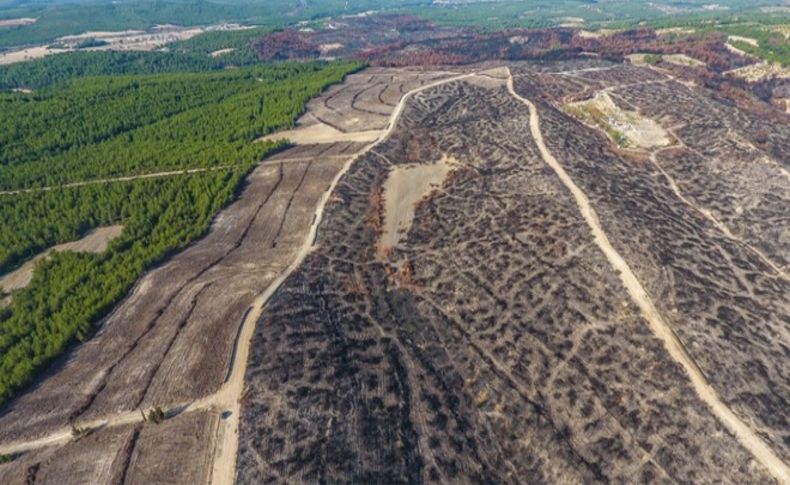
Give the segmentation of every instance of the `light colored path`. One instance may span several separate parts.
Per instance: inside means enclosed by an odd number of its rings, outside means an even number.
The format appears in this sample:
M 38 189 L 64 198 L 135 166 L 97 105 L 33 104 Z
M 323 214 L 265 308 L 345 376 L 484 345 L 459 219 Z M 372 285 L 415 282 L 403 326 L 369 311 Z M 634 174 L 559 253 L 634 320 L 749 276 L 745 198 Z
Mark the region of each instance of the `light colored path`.
M 11 272 L 0 276 L 0 291 L 8 292 L 26 287 L 32 279 L 36 265 L 42 260 L 47 258 L 54 252 L 73 251 L 77 252 L 100 253 L 106 249 L 110 241 L 119 236 L 123 229 L 123 225 L 115 225 L 95 228 L 78 240 L 59 244 L 43 251 Z
M 530 112 L 530 130 L 544 161 L 556 174 L 563 184 L 571 193 L 598 246 L 604 254 L 612 267 L 617 271 L 623 284 L 632 300 L 640 309 L 655 336 L 663 341 L 671 357 L 684 368 L 697 395 L 709 406 L 713 413 L 754 457 L 759 462 L 782 484 L 790 483 L 790 469 L 756 433 L 742 421 L 722 402 L 717 393 L 707 381 L 699 367 L 685 349 L 669 325 L 665 322 L 653 303 L 650 297 L 626 262 L 610 243 L 587 196 L 575 183 L 545 145 L 540 128 L 539 116 L 535 104 L 515 92 L 512 75 L 508 80 L 508 89 L 511 95 L 526 105 Z
M 43 192 L 63 188 L 70 188 L 90 185 L 131 181 L 141 179 L 178 176 L 179 175 L 199 173 L 210 171 L 221 170 L 237 167 L 233 165 L 225 165 L 221 166 L 196 168 L 157 172 L 153 173 L 88 180 L 64 184 L 62 185 L 41 187 L 24 189 L 0 191 L 0 196 L 5 195 L 15 195 L 25 193 Z
M 342 132 L 333 127 L 321 122 L 310 125 L 298 127 L 290 130 L 276 132 L 261 138 L 257 141 L 272 141 L 286 139 L 296 145 L 323 143 L 350 142 L 370 142 L 381 138 L 385 132 L 382 130 L 375 130 L 348 132 Z
M 675 180 L 662 168 L 657 159 L 657 154 L 663 150 L 659 150 L 651 154 L 650 158 L 652 163 L 661 173 L 666 179 L 676 196 L 686 204 L 709 220 L 717 229 L 729 239 L 741 245 L 754 253 L 762 262 L 768 266 L 780 277 L 784 279 L 790 279 L 785 271 L 777 264 L 770 260 L 763 252 L 732 233 L 727 226 L 723 223 L 709 210 L 699 206 L 685 197 L 682 193 Z M 677 147 L 668 147 L 672 149 Z
M 249 349 L 256 324 L 267 301 L 294 270 L 299 267 L 315 246 L 318 227 L 322 219 L 324 209 L 329 198 L 340 180 L 348 171 L 355 161 L 388 138 L 394 130 L 407 101 L 416 93 L 447 83 L 473 76 L 475 74 L 464 74 L 423 85 L 405 94 L 391 115 L 388 128 L 376 141 L 354 156 L 341 168 L 324 194 L 316 208 L 312 224 L 301 249 L 292 263 L 266 290 L 256 301 L 244 322 L 240 334 L 236 356 L 229 381 L 217 395 L 223 394 L 223 408 L 231 412 L 230 417 L 221 423 L 217 446 L 217 451 L 211 484 L 216 485 L 233 484 L 235 479 L 236 458 L 239 442 L 240 399 L 243 391 L 243 381 L 248 361 Z

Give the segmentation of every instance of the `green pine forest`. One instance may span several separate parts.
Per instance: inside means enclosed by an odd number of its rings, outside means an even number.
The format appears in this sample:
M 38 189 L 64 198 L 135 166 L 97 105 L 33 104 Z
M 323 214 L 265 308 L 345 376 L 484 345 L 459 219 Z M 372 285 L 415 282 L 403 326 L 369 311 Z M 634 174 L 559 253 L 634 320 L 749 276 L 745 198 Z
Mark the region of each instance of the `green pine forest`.
M 262 157 L 282 147 L 282 143 L 254 143 L 255 139 L 276 129 L 291 126 L 309 99 L 361 66 L 349 62 L 262 65 L 218 71 L 79 77 L 70 76 L 29 93 L 7 92 L 0 94 L 3 116 L 0 120 L 0 190 L 48 186 L 53 189 L 0 195 L 0 275 L 9 272 L 50 246 L 78 239 L 93 228 L 118 223 L 125 228 L 104 253 L 57 252 L 37 265 L 31 285 L 12 293 L 10 304 L 0 310 L 0 404 L 6 402 L 58 356 L 90 335 L 96 324 L 130 289 L 143 272 L 204 234 L 217 211 L 236 197 L 245 176 Z M 101 179 L 205 167 L 212 170 L 122 181 L 105 181 Z
M 187 40 L 169 43 L 166 51 L 119 51 L 69 52 L 30 61 L 0 66 L 0 90 L 19 88 L 38 89 L 60 83 L 76 77 L 116 75 L 216 71 L 259 64 L 259 60 L 253 47 L 254 40 L 269 32 L 270 28 L 258 27 L 235 31 L 218 31 L 206 32 Z M 227 49 L 233 50 L 212 58 L 211 53 Z
M 0 158 L 0 191 L 71 183 L 83 180 L 186 168 L 247 164 L 258 159 L 270 147 L 250 141 L 279 127 L 288 126 L 301 111 L 305 102 L 329 82 L 337 82 L 354 65 L 309 63 L 260 66 L 217 72 L 83 78 L 52 86 L 30 94 L 15 92 L 0 95 L 4 117 L 2 121 L 4 137 Z

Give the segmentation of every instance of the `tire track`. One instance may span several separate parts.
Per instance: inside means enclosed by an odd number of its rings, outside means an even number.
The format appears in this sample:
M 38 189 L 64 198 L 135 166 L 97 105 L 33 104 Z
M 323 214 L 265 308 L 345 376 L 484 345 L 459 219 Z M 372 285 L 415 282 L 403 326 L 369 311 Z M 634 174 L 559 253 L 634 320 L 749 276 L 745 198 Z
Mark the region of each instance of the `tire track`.
M 302 244 L 290 264 L 278 274 L 247 310 L 238 335 L 234 359 L 230 366 L 225 384 L 214 393 L 192 401 L 174 403 L 163 409 L 166 415 L 172 412 L 184 413 L 210 409 L 229 413 L 227 418 L 222 419 L 218 428 L 216 448 L 212 469 L 211 484 L 233 483 L 235 473 L 235 463 L 238 444 L 238 428 L 241 396 L 244 389 L 244 379 L 251 342 L 257 321 L 260 317 L 264 306 L 281 285 L 302 263 L 315 247 L 318 227 L 322 219 L 324 210 L 333 192 L 353 163 L 373 148 L 388 139 L 393 132 L 408 99 L 423 90 L 470 77 L 475 74 L 460 74 L 424 84 L 407 92 L 391 115 L 387 129 L 377 140 L 349 158 L 336 174 L 316 205 L 311 224 Z M 72 440 L 71 427 L 63 427 L 42 437 L 0 444 L 0 453 L 11 454 L 66 443 Z M 116 413 L 110 413 L 95 419 L 81 423 L 85 427 L 91 429 L 104 429 L 143 422 L 138 409 Z M 190 283 L 203 274 L 240 246 L 261 209 L 266 205 L 283 181 L 283 168 L 281 164 L 277 182 L 258 208 L 237 242 L 226 254 L 216 260 L 194 277 L 190 279 Z
M 137 442 L 139 438 L 141 431 L 141 425 L 136 425 L 131 438 L 126 446 L 124 451 L 125 457 L 124 465 L 122 471 L 120 484 L 125 485 L 128 481 L 128 474 L 131 463 L 132 456 L 136 447 Z
M 781 266 L 773 261 L 759 249 L 732 233 L 730 229 L 722 222 L 709 210 L 698 205 L 684 196 L 676 181 L 660 164 L 658 160 L 658 153 L 663 150 L 658 150 L 650 155 L 651 162 L 664 177 L 672 190 L 677 197 L 688 206 L 711 222 L 724 236 L 753 253 L 761 262 L 772 270 L 776 276 L 780 277 L 786 280 L 790 280 L 788 274 L 783 270 Z M 681 147 L 702 156 L 700 153 L 686 146 L 681 141 Z M 681 140 L 673 133 L 673 135 L 679 141 Z
M 386 84 L 383 82 L 378 82 L 376 83 L 357 92 L 356 92 L 352 98 L 350 105 L 352 109 L 361 112 L 368 114 L 384 117 L 388 117 L 390 113 L 384 113 L 372 110 L 366 108 L 360 107 L 356 105 L 360 97 L 365 93 L 379 86 L 384 85 L 384 89 L 386 89 Z M 381 91 L 378 95 L 380 102 Z M 387 104 L 382 101 L 382 104 Z
M 475 74 L 461 74 L 429 83 L 416 88 L 404 95 L 390 117 L 388 127 L 381 137 L 351 158 L 337 173 L 317 204 L 311 225 L 301 247 L 291 263 L 267 288 L 255 301 L 240 333 L 237 357 L 233 364 L 230 378 L 225 387 L 214 396 L 213 403 L 218 406 L 227 406 L 230 415 L 226 422 L 226 428 L 221 435 L 215 460 L 211 483 L 215 485 L 232 484 L 235 478 L 236 458 L 239 442 L 239 417 L 241 409 L 240 399 L 244 389 L 244 381 L 249 355 L 249 351 L 256 324 L 262 313 L 264 306 L 283 283 L 302 263 L 315 247 L 318 227 L 323 217 L 324 210 L 331 195 L 344 176 L 355 162 L 375 147 L 387 140 L 394 131 L 407 102 L 412 96 L 427 89 L 470 77 Z
M 558 441 L 562 442 L 571 456 L 575 457 L 582 466 L 595 477 L 598 482 L 602 482 L 606 479 L 600 465 L 587 459 L 572 442 L 569 436 L 560 429 L 555 420 L 544 405 L 530 397 L 529 392 L 511 372 L 508 368 L 504 365 L 488 350 L 478 342 L 476 338 L 459 322 L 449 315 L 435 302 L 428 299 L 424 299 L 442 319 L 459 332 L 491 370 L 510 386 L 533 410 L 537 415 L 544 419 L 553 432 Z
M 212 281 L 201 288 L 193 297 L 190 303 L 189 308 L 184 316 L 179 322 L 177 326 L 177 330 L 171 338 L 161 357 L 153 369 L 149 369 L 147 382 L 144 386 L 140 397 L 133 407 L 138 408 L 146 398 L 151 385 L 155 379 L 162 365 L 168 356 L 171 349 L 180 335 L 182 331 L 186 326 L 197 305 L 199 299 L 203 293 L 213 285 Z
M 27 193 L 43 192 L 65 188 L 72 188 L 98 184 L 113 183 L 132 181 L 140 179 L 169 177 L 183 175 L 187 175 L 211 171 L 241 168 L 241 165 L 225 165 L 224 166 L 197 168 L 176 170 L 134 175 L 96 179 L 68 183 L 60 185 L 19 189 L 5 190 L 0 191 L 0 196 L 9 195 L 15 195 Z
M 275 248 L 277 244 L 277 240 L 279 237 L 284 226 L 284 224 L 290 208 L 297 193 L 298 193 L 306 178 L 307 174 L 313 163 L 312 159 L 311 161 L 307 163 L 307 164 L 299 182 L 291 194 L 287 203 L 276 232 L 272 240 L 271 248 Z

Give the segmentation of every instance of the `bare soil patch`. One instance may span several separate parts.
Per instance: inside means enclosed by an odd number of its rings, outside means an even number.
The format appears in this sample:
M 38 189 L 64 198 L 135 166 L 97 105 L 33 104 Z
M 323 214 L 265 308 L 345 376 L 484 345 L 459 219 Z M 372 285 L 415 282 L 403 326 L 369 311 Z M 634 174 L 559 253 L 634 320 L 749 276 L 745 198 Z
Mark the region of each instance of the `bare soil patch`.
M 623 110 L 613 102 L 609 94 L 605 92 L 600 92 L 590 100 L 572 103 L 566 108 L 569 112 L 583 121 L 604 130 L 612 140 L 622 146 L 632 146 L 640 148 L 651 148 L 665 146 L 670 144 L 670 138 L 664 129 L 655 121 L 641 116 L 638 112 Z
M 230 30 L 241 30 L 249 28 L 236 23 L 211 25 L 206 27 L 185 27 L 170 25 L 157 26 L 149 31 L 132 30 L 118 31 L 93 31 L 60 37 L 56 42 L 59 47 L 39 46 L 0 53 L 0 65 L 26 61 L 64 52 L 71 52 L 82 42 L 88 39 L 97 39 L 107 43 L 101 46 L 88 48 L 83 50 L 149 51 L 158 49 L 168 43 L 180 40 L 185 40 L 207 31 Z
M 320 122 L 305 126 L 301 126 L 290 130 L 281 131 L 261 138 L 260 141 L 282 139 L 287 139 L 292 143 L 298 145 L 324 143 L 349 142 L 368 142 L 376 140 L 383 132 L 380 130 L 374 130 L 354 132 L 342 132 L 324 123 Z
M 759 44 L 757 40 L 753 38 L 735 35 L 731 35 L 727 37 L 729 41 L 743 42 L 751 45 L 755 47 L 759 47 Z
M 687 34 L 694 34 L 697 30 L 693 28 L 675 27 L 671 28 L 667 28 L 659 29 L 655 32 L 659 35 L 678 34 L 686 35 Z
M 683 66 L 690 66 L 699 67 L 706 66 L 704 62 L 698 60 L 683 54 L 667 54 L 662 56 L 663 60 L 670 63 Z
M 327 57 L 333 52 L 343 48 L 345 46 L 341 43 L 329 43 L 325 44 L 322 44 L 319 46 L 319 50 L 321 57 Z
M 785 24 L 783 25 L 778 25 L 770 27 L 770 30 L 781 34 L 786 38 L 784 39 L 790 39 L 790 24 Z
M 646 65 L 648 57 L 653 57 L 654 59 L 661 60 L 677 65 L 699 67 L 703 67 L 707 64 L 684 54 L 656 54 L 637 53 L 625 56 L 635 65 Z
M 50 48 L 46 46 L 40 46 L 38 47 L 34 47 L 11 51 L 4 52 L 0 52 L 0 65 L 10 64 L 20 62 L 36 59 L 51 55 L 71 51 L 68 49 L 60 49 Z
M 443 156 L 439 161 L 427 164 L 419 164 L 397 165 L 391 169 L 383 186 L 384 213 L 383 218 L 383 231 L 378 244 L 379 255 L 384 256 L 401 241 L 411 226 L 417 204 L 441 186 L 449 174 L 459 164 L 454 158 Z
M 214 51 L 210 53 L 210 56 L 215 58 L 228 53 L 232 52 L 236 50 L 235 48 L 224 48 L 226 49 L 221 49 Z
M 768 79 L 790 79 L 790 68 L 774 63 L 760 62 L 729 71 L 726 74 L 752 82 L 756 82 Z
M 54 252 L 70 251 L 81 252 L 99 253 L 104 251 L 111 240 L 119 236 L 123 230 L 123 226 L 119 225 L 114 226 L 100 227 L 91 231 L 79 240 L 57 245 L 36 256 L 17 269 L 0 277 L 0 291 L 8 292 L 23 288 L 29 284 L 32 279 L 35 267 L 39 262 L 47 257 Z
M 38 20 L 35 18 L 17 18 L 15 19 L 0 19 L 0 28 L 4 28 L 20 26 L 29 25 L 34 23 Z

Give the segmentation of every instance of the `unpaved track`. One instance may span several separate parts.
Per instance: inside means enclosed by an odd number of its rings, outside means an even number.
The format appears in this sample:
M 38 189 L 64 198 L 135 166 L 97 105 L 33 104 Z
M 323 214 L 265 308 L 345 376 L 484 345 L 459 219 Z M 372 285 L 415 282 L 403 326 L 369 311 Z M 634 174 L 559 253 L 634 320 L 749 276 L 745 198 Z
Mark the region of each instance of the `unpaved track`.
M 0 196 L 5 195 L 15 195 L 25 193 L 29 193 L 50 191 L 55 189 L 79 187 L 89 185 L 131 181 L 141 179 L 167 177 L 189 174 L 200 173 L 209 171 L 222 170 L 233 168 L 235 167 L 231 165 L 224 166 L 197 168 L 158 172 L 138 175 L 115 177 L 109 178 L 95 179 L 78 182 L 69 183 L 60 185 L 23 189 L 0 191 Z
M 580 189 L 550 152 L 544 142 L 540 128 L 540 121 L 536 106 L 529 100 L 522 97 L 514 90 L 512 74 L 507 83 L 510 94 L 528 107 L 530 112 L 530 131 L 545 163 L 550 167 L 573 196 L 575 201 L 597 244 L 619 276 L 634 303 L 639 307 L 655 336 L 663 341 L 671 357 L 684 368 L 697 394 L 711 409 L 713 413 L 755 458 L 759 462 L 782 484 L 790 483 L 790 469 L 754 431 L 742 421 L 724 404 L 670 327 L 658 312 L 650 297 L 626 262 L 610 243 L 585 193 Z
M 729 239 L 738 243 L 755 254 L 762 262 L 768 266 L 780 277 L 787 280 L 790 278 L 784 270 L 761 251 L 747 242 L 733 234 L 726 225 L 713 215 L 711 211 L 699 206 L 687 198 L 683 195 L 675 180 L 661 166 L 657 159 L 657 154 L 663 150 L 658 150 L 650 155 L 650 159 L 652 163 L 660 173 L 664 176 L 672 190 L 679 199 L 706 218 L 723 234 Z
M 647 320 L 653 333 L 664 342 L 672 358 L 683 366 L 700 398 L 709 405 L 715 415 L 740 441 L 747 450 L 775 476 L 780 483 L 789 483 L 787 467 L 760 438 L 723 403 L 670 328 L 663 320 L 646 292 L 626 262 L 611 245 L 587 197 L 568 175 L 546 147 L 541 134 L 539 116 L 533 103 L 517 94 L 513 87 L 513 79 L 511 74 L 507 82 L 510 94 L 527 106 L 530 112 L 530 130 L 544 160 L 554 171 L 573 196 L 598 245 L 614 269 L 618 271 L 624 286 Z M 312 224 L 303 244 L 292 263 L 256 298 L 241 327 L 236 349 L 228 379 L 217 392 L 196 401 L 170 406 L 166 411 L 167 415 L 206 409 L 215 409 L 221 412 L 230 411 L 230 416 L 220 421 L 211 484 L 233 483 L 235 474 L 240 406 L 251 341 L 258 320 L 266 303 L 280 286 L 314 249 L 317 232 L 326 203 L 339 181 L 357 159 L 384 141 L 391 135 L 408 100 L 417 92 L 476 75 L 472 73 L 445 79 L 419 87 L 405 94 L 391 115 L 388 128 L 379 139 L 351 158 L 340 170 L 322 196 L 315 210 Z M 40 439 L 16 442 L 0 446 L 0 454 L 12 453 L 64 443 L 72 439 L 70 430 L 65 428 Z M 90 422 L 79 422 L 80 426 L 95 428 L 113 427 L 143 421 L 139 411 L 130 411 Z

